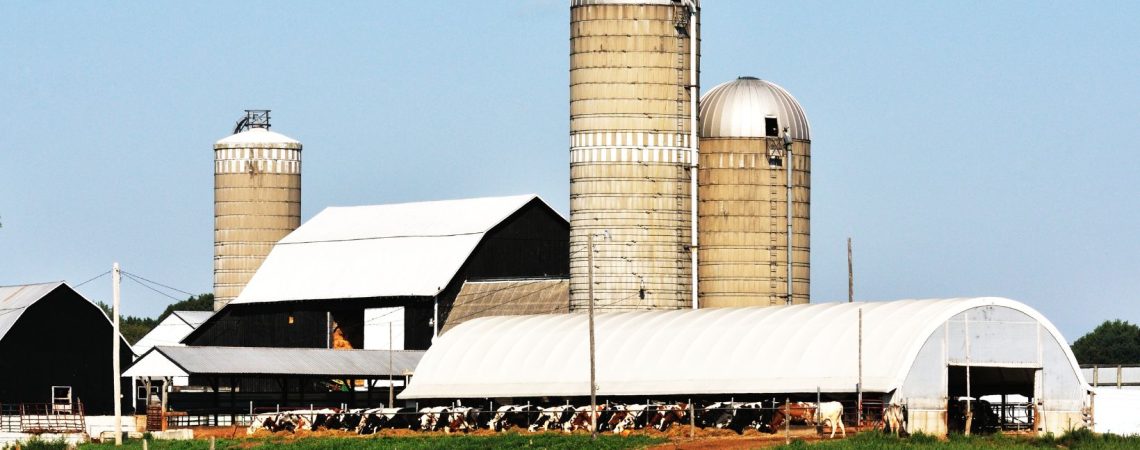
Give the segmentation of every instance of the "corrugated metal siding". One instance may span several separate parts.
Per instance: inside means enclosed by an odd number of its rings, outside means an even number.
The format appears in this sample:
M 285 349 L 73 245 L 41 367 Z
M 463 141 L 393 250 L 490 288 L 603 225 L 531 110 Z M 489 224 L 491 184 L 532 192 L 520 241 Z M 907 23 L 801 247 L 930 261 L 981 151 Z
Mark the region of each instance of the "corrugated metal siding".
M 466 282 L 455 301 L 450 314 L 441 332 L 443 333 L 466 321 L 490 316 L 529 315 L 538 314 L 569 313 L 569 279 L 531 279 L 522 280 Z
M 414 371 L 424 353 L 419 351 L 355 350 L 226 347 L 156 347 L 156 351 L 149 354 L 147 358 L 164 356 L 191 374 L 256 374 L 369 376 L 403 375 Z M 393 358 L 389 367 L 389 352 Z

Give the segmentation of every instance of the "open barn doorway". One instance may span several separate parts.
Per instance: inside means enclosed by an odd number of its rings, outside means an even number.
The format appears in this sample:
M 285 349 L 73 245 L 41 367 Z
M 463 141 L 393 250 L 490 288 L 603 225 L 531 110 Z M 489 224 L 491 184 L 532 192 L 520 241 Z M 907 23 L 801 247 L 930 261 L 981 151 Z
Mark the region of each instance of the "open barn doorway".
M 967 367 L 959 365 L 948 365 L 948 379 L 947 430 L 951 433 L 964 433 L 966 424 L 967 402 L 973 412 L 971 434 L 988 433 L 1010 429 L 1025 429 L 1031 427 L 1033 419 L 1032 397 L 1034 393 L 1034 374 L 1039 368 L 975 366 L 969 367 L 969 385 L 967 389 Z

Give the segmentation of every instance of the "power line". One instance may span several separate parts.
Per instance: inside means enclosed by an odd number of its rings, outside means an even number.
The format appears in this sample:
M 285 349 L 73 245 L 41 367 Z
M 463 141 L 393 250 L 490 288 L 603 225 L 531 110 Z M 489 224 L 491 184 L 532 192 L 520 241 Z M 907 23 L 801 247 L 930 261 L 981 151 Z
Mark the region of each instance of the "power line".
M 154 288 L 149 285 L 144 283 L 131 274 L 122 271 L 120 272 L 129 279 L 150 290 L 164 296 L 176 301 L 181 301 L 181 299 L 172 296 L 166 293 Z
M 74 286 L 73 285 L 74 290 L 90 282 L 102 277 L 111 273 L 111 270 L 107 270 L 107 271 L 93 277 Z
M 156 285 L 194 297 L 197 294 L 195 294 L 179 289 L 151 280 L 136 274 L 131 273 L 124 271 L 120 272 L 124 274 L 133 277 L 137 277 L 137 278 Z M 175 300 L 180 300 L 179 298 Z

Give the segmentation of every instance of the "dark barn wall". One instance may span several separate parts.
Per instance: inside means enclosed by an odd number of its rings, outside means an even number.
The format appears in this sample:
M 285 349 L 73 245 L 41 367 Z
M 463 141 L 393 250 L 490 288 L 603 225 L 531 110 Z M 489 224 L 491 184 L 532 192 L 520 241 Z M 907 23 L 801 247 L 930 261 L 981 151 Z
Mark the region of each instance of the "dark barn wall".
M 354 348 L 363 348 L 363 309 L 393 305 L 373 299 L 344 299 L 328 301 L 277 302 L 253 304 L 230 304 L 184 339 L 183 343 L 194 346 L 227 346 L 295 348 L 327 348 L 329 342 L 328 321 L 330 312 Z
M 73 398 L 81 400 L 88 415 L 113 415 L 112 333 L 114 328 L 100 309 L 66 286 L 60 286 L 27 309 L 0 342 L 0 403 L 49 403 L 51 385 L 71 386 Z M 130 400 L 132 393 L 129 379 L 122 379 L 123 413 L 128 414 L 132 411 Z M 120 368 L 125 371 L 130 365 L 133 357 L 129 346 L 120 340 Z

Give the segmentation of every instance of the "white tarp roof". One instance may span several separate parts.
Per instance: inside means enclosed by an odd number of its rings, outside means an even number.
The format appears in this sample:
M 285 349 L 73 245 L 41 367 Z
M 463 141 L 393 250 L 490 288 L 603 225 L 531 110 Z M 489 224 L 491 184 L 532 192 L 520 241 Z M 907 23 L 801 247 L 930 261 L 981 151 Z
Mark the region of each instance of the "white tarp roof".
M 511 196 L 366 206 L 327 208 L 278 242 L 243 291 L 232 304 L 299 300 L 384 297 L 391 296 L 435 296 L 447 285 L 487 232 L 537 197 L 533 195 Z
M 595 315 L 598 395 L 643 395 L 814 392 L 853 392 L 857 381 L 859 310 L 863 311 L 863 369 L 864 391 L 889 393 L 901 384 L 924 342 L 942 323 L 969 309 L 991 305 L 1009 307 L 1035 318 L 1061 342 L 1066 342 L 1046 319 L 1027 305 L 1008 299 L 988 297 L 934 300 L 904 300 L 887 302 L 829 303 L 789 306 L 602 313 Z M 417 368 L 417 374 L 400 398 L 458 398 L 580 396 L 589 394 L 588 324 L 585 313 L 526 316 L 487 317 L 468 321 L 437 338 Z
M 136 355 L 142 355 L 155 346 L 178 346 L 185 337 L 212 315 L 213 311 L 174 311 L 131 347 Z

